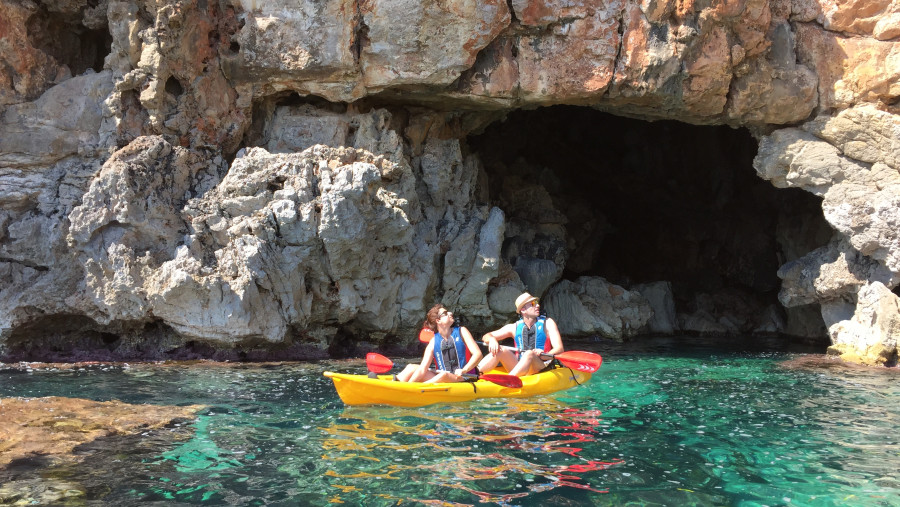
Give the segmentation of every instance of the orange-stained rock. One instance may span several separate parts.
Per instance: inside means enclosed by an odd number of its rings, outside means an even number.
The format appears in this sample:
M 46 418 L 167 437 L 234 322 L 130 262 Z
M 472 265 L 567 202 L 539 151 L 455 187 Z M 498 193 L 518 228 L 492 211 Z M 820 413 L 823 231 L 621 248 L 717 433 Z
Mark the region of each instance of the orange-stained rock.
M 27 34 L 27 21 L 38 9 L 32 2 L 0 2 L 0 69 L 4 69 L 0 76 L 0 107 L 35 99 L 51 85 L 70 76 L 68 69 L 60 67 L 53 57 L 32 46 Z
M 365 40 L 361 41 L 359 57 L 362 69 L 362 79 L 366 86 L 376 90 L 392 86 L 410 84 L 450 84 L 474 63 L 478 52 L 495 39 L 510 23 L 510 13 L 505 0 L 482 0 L 474 1 L 452 0 L 437 2 L 373 0 L 360 3 L 360 14 L 365 27 Z
M 227 150 L 235 150 L 247 125 L 247 106 L 240 103 L 235 84 L 224 75 L 219 58 L 230 51 L 229 33 L 237 29 L 234 10 L 230 7 L 221 9 L 216 5 L 197 2 L 162 3 L 149 13 L 155 18 L 150 26 L 141 13 L 116 5 L 111 11 L 120 24 L 113 28 L 113 56 L 110 63 L 122 75 L 118 76 L 115 105 L 122 120 L 116 125 L 120 146 L 141 135 L 152 133 L 167 135 L 183 146 L 220 146 Z
M 458 90 L 460 95 L 473 97 L 496 98 L 511 100 L 515 98 L 519 79 L 519 63 L 514 56 L 518 50 L 515 38 L 511 37 L 500 37 L 489 46 L 479 53 L 478 57 L 472 68 L 464 73 L 459 80 Z
M 668 26 L 651 23 L 652 19 L 646 18 L 642 9 L 635 4 L 627 4 L 624 11 L 624 33 L 615 72 L 614 82 L 610 88 L 609 96 L 617 100 L 640 104 L 645 107 L 659 108 L 664 115 L 667 110 L 678 107 L 678 97 L 671 92 L 681 80 L 682 58 L 688 46 L 686 38 L 689 32 Z
M 726 97 L 731 79 L 731 50 L 728 44 L 726 29 L 717 25 L 703 39 L 696 57 L 685 63 L 688 76 L 683 85 L 683 94 L 685 106 L 694 113 L 704 116 L 716 115 L 722 112 L 727 99 Z
M 797 43 L 799 59 L 818 75 L 819 103 L 821 109 L 845 109 L 859 103 L 874 103 L 893 104 L 900 95 L 900 41 L 882 41 L 861 37 L 845 37 L 823 29 L 815 24 L 798 24 L 797 29 Z
M 897 8 L 892 0 L 818 0 L 821 6 L 822 18 L 824 28 L 833 32 L 841 32 L 846 34 L 865 35 L 871 35 L 878 21 L 892 8 L 895 12 Z
M 533 35 L 524 35 L 519 41 L 518 56 L 519 83 L 522 98 L 527 102 L 538 103 L 567 102 L 579 101 L 592 97 L 599 97 L 609 85 L 612 79 L 620 38 L 618 31 L 618 17 L 624 2 L 614 0 L 606 5 L 604 10 L 598 9 L 590 16 L 572 20 L 566 19 L 549 27 L 548 31 Z
M 523 26 L 545 26 L 556 23 L 565 18 L 585 18 L 590 16 L 594 10 L 615 2 L 592 2 L 585 0 L 512 0 L 511 4 L 516 17 Z

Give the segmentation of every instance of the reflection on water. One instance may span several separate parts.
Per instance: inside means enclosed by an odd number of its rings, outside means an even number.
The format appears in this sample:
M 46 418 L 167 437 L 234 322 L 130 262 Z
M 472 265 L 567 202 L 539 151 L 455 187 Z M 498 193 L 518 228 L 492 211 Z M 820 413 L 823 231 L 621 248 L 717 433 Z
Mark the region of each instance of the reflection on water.
M 347 408 L 333 424 L 319 428 L 326 436 L 323 441 L 324 459 L 339 465 L 327 471 L 327 476 L 339 479 L 372 478 L 382 480 L 404 481 L 417 477 L 417 489 L 426 481 L 430 496 L 449 498 L 460 492 L 460 498 L 507 505 L 514 500 L 552 491 L 557 488 L 575 488 L 602 494 L 607 491 L 594 488 L 582 478 L 583 474 L 619 465 L 623 459 L 592 459 L 580 456 L 585 446 L 598 438 L 602 415 L 599 410 L 580 411 L 554 399 L 517 399 L 506 402 L 448 405 L 436 410 L 365 407 Z M 337 479 L 332 485 L 340 490 L 329 501 L 351 502 L 359 491 L 350 484 L 342 484 Z M 412 494 L 404 499 L 427 504 L 430 499 Z M 354 461 L 351 472 L 344 472 L 346 461 Z
M 85 459 L 61 468 L 39 463 L 0 471 L 0 482 L 15 481 L 26 492 L 0 502 L 23 502 L 58 495 L 55 504 L 133 505 L 137 503 L 235 505 L 512 505 L 898 506 L 900 439 L 895 428 L 900 416 L 900 385 L 896 371 L 847 368 L 821 359 L 762 350 L 744 351 L 708 345 L 688 347 L 655 341 L 644 349 L 610 344 L 580 347 L 604 354 L 604 365 L 586 385 L 545 397 L 408 408 L 343 406 L 322 370 L 364 372 L 363 361 L 267 365 L 175 364 L 99 366 L 65 370 L 0 368 L 0 397 L 53 395 L 165 405 L 201 404 L 208 406 L 193 423 L 133 437 L 102 440 L 78 450 Z

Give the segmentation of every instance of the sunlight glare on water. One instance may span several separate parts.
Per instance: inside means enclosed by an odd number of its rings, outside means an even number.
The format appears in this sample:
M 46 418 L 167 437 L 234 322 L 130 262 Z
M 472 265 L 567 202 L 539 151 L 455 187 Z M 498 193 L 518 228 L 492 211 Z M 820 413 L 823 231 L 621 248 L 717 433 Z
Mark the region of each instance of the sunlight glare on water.
M 139 403 L 206 406 L 195 422 L 125 441 L 110 440 L 91 446 L 90 458 L 61 470 L 6 470 L 1 479 L 23 482 L 61 474 L 85 492 L 79 500 L 101 500 L 106 505 L 129 505 L 139 501 L 193 504 L 287 505 L 636 505 L 721 505 L 900 506 L 900 444 L 895 422 L 900 420 L 898 375 L 886 370 L 849 370 L 824 367 L 784 368 L 779 363 L 798 356 L 772 352 L 741 353 L 714 349 L 637 351 L 593 344 L 584 346 L 604 355 L 604 365 L 586 385 L 550 396 L 515 400 L 493 399 L 460 404 L 408 408 L 343 406 L 324 370 L 364 373 L 362 361 L 269 365 L 151 365 L 107 366 L 70 370 L 0 370 L 0 397 L 66 396 Z

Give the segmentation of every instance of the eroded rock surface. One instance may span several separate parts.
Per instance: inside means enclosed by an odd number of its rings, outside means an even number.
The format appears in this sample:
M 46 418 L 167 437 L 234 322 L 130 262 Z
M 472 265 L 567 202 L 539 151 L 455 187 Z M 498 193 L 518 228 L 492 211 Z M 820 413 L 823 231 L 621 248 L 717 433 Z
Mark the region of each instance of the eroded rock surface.
M 756 165 L 759 175 L 782 187 L 798 187 L 823 197 L 822 207 L 825 218 L 838 233 L 836 241 L 782 267 L 778 275 L 785 280 L 779 299 L 787 306 L 817 302 L 826 303 L 828 309 L 823 308 L 823 318 L 831 330 L 832 339 L 849 358 L 856 360 L 864 356 L 868 362 L 891 363 L 896 360 L 897 349 L 890 334 L 875 332 L 882 325 L 873 323 L 871 330 L 862 332 L 867 326 L 837 326 L 845 320 L 842 312 L 833 309 L 854 304 L 861 289 L 867 288 L 866 301 L 857 301 L 857 311 L 864 312 L 874 304 L 873 298 L 883 297 L 888 306 L 895 296 L 889 290 L 873 293 L 869 286 L 894 287 L 900 282 L 900 264 L 897 259 L 900 248 L 900 164 L 897 159 L 897 148 L 900 144 L 900 118 L 870 106 L 861 106 L 842 111 L 834 116 L 819 117 L 794 129 L 782 129 L 762 139 Z M 883 338 L 884 350 L 873 351 L 871 332 Z
M 604 232 L 602 218 L 581 210 L 591 203 L 557 201 L 553 180 L 489 176 L 465 139 L 514 109 L 574 103 L 628 117 L 750 128 L 760 140 L 756 171 L 777 186 L 798 188 L 822 198 L 822 214 L 837 236 L 825 250 L 818 245 L 783 259 L 781 303 L 792 308 L 819 306 L 832 340 L 856 360 L 892 364 L 898 355 L 887 324 L 837 325 L 888 303 L 900 275 L 900 143 L 897 5 L 881 0 L 749 0 L 737 2 L 494 0 L 427 2 L 403 1 L 74 1 L 63 2 L 0 0 L 0 327 L 0 351 L 36 340 L 77 342 L 137 355 L 200 340 L 217 346 L 301 341 L 323 353 L 351 337 L 379 344 L 416 328 L 428 303 L 439 298 L 470 318 L 468 325 L 495 327 L 510 317 L 509 303 L 522 289 L 548 295 L 574 273 L 590 272 Z M 730 308 L 745 296 L 726 292 L 694 297 L 678 318 L 653 321 L 656 329 L 777 333 L 816 326 L 783 319 L 777 309 L 753 307 L 754 317 Z M 635 314 L 607 333 L 626 337 L 649 322 L 641 302 L 614 311 Z M 599 327 L 578 325 L 574 333 L 596 333 Z

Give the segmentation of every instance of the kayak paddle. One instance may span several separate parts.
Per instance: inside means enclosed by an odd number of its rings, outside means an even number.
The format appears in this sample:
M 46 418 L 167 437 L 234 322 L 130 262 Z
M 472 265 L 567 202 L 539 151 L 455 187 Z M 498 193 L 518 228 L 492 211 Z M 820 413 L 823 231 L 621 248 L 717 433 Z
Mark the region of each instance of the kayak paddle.
M 463 377 L 475 379 L 482 379 L 505 387 L 516 388 L 522 388 L 523 386 L 522 380 L 516 376 L 504 374 L 494 374 L 489 373 L 480 375 L 470 374 L 464 374 Z
M 485 380 L 505 387 L 518 388 L 522 388 L 522 382 L 520 378 L 512 375 L 500 374 L 464 374 L 463 376 L 468 378 Z M 377 373 L 386 373 L 393 367 L 393 363 L 389 358 L 377 353 L 371 352 L 366 355 L 367 368 L 371 371 Z
M 388 372 L 393 366 L 393 362 L 388 358 L 378 353 L 371 352 L 367 354 L 366 359 L 367 368 L 374 373 L 383 374 Z
M 599 354 L 583 351 L 566 351 L 558 354 L 541 353 L 541 357 L 548 357 L 557 359 L 562 364 L 567 367 L 577 370 L 592 373 L 597 371 L 600 367 L 602 363 L 602 358 Z M 518 349 L 511 347 L 502 347 L 508 350 L 518 351 Z
M 602 363 L 602 358 L 599 354 L 583 351 L 567 351 L 554 355 L 548 354 L 542 354 L 542 356 L 552 357 L 556 359 L 565 366 L 578 370 L 592 373 L 597 371 L 600 367 Z

